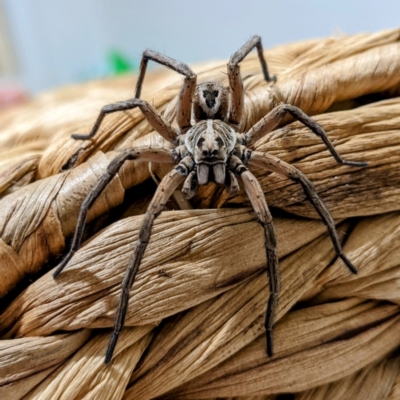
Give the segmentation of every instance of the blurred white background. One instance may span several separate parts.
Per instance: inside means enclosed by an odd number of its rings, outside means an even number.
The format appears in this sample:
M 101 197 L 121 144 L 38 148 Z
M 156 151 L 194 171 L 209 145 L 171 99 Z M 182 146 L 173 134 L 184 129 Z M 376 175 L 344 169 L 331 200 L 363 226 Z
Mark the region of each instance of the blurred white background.
M 376 31 L 399 26 L 400 0 L 277 0 L 273 1 L 241 0 L 150 0 L 0 0 L 0 74 L 4 83 L 6 77 L 18 82 L 31 93 L 70 83 L 94 78 L 115 72 L 110 64 L 110 54 L 114 51 L 133 67 L 139 64 L 142 51 L 146 48 L 156 49 L 172 57 L 188 63 L 204 60 L 227 58 L 253 34 L 261 34 L 265 49 L 283 43 L 332 35 L 339 32 L 347 34 Z

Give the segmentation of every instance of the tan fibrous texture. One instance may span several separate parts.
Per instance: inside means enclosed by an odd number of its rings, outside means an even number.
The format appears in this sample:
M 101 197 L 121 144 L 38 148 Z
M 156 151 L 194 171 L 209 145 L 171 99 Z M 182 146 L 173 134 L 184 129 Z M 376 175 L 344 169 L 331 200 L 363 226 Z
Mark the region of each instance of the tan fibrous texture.
M 360 272 L 352 276 L 341 261 L 337 260 L 325 227 L 298 184 L 263 170 L 253 170 L 271 207 L 277 234 L 281 276 L 281 290 L 275 328 L 275 356 L 268 359 L 265 353 L 264 313 L 269 293 L 265 267 L 264 236 L 243 190 L 233 197 L 213 183 L 201 188 L 190 205 L 176 195 L 156 220 L 148 246 L 131 293 L 125 325 L 110 365 L 105 367 L 103 360 L 121 289 L 122 278 L 135 243 L 144 212 L 156 188 L 151 175 L 159 181 L 172 166 L 127 161 L 94 204 L 89 214 L 85 242 L 56 281 L 51 277 L 74 232 L 80 205 L 110 163 L 122 148 L 155 146 L 170 147 L 145 121 L 139 109 L 108 115 L 94 139 L 83 141 L 70 139 L 71 133 L 88 133 L 102 105 L 133 97 L 135 76 L 72 86 L 40 95 L 26 104 L 0 113 L 0 335 L 0 399 L 201 399 L 278 400 L 280 394 L 293 393 L 294 399 L 400 399 L 400 224 L 400 30 L 368 34 L 341 36 L 286 45 L 265 52 L 271 73 L 278 75 L 276 84 L 265 84 L 255 52 L 240 64 L 246 90 L 243 129 L 247 129 L 282 101 L 299 107 L 318 121 L 344 159 L 369 162 L 368 168 L 354 168 L 338 165 L 318 138 L 309 129 L 286 117 L 279 127 L 254 144 L 253 150 L 268 152 L 299 168 L 312 181 L 334 218 L 346 254 Z M 161 68 L 146 77 L 142 95 L 174 123 L 176 101 L 183 77 Z M 217 80 L 227 85 L 224 60 L 192 66 L 201 81 Z

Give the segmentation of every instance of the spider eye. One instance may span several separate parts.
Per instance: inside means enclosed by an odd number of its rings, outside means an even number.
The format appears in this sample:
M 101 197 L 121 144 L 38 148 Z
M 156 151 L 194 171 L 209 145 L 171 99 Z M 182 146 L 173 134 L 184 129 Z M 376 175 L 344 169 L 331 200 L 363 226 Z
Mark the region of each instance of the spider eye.
M 217 97 L 219 93 L 218 91 L 213 91 L 213 93 L 212 93 L 214 97 Z
M 219 137 L 217 137 L 216 141 L 218 146 L 221 148 L 223 145 L 224 144 L 221 138 Z
M 203 143 L 205 139 L 201 137 L 198 141 L 197 144 L 198 147 L 200 147 Z
M 203 96 L 204 98 L 210 93 L 208 91 L 203 91 Z

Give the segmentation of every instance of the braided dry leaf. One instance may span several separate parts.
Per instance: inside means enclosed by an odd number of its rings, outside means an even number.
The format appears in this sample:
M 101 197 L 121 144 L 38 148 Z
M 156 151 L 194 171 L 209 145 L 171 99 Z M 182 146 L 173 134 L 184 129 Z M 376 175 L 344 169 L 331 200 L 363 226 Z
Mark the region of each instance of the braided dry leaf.
M 105 172 L 110 160 L 117 154 L 113 152 L 106 155 L 99 153 L 85 164 L 75 169 L 36 182 L 4 198 L 0 203 L 0 274 L 2 278 L 0 282 L 0 297 L 5 295 L 19 281 L 27 274 L 35 273 L 49 258 L 59 255 L 65 248 L 65 238 L 74 232 L 80 205 L 88 193 L 101 176 Z M 141 182 L 146 178 L 148 173 L 147 166 L 143 163 L 127 162 L 95 203 L 88 215 L 88 221 L 92 220 L 123 201 L 125 190 L 130 187 Z
M 39 170 L 33 180 L 58 173 L 62 164 L 66 162 L 72 150 L 70 147 L 69 153 L 64 155 L 57 165 L 52 163 L 58 151 L 68 140 L 73 133 L 90 128 L 100 109 L 104 104 L 131 97 L 134 89 L 135 81 L 132 76 L 71 86 L 39 95 L 36 99 L 25 104 L 2 112 L 0 119 L 0 127 L 1 131 L 0 144 L 1 157 L 0 174 L 8 177 L 8 181 L 13 185 L 21 176 L 20 170 L 10 171 L 12 165 L 16 169 L 22 154 L 34 151 L 38 158 L 32 168 Z M 147 80 L 144 90 L 144 95 L 154 92 L 160 81 L 165 82 L 164 74 L 152 73 L 151 78 Z M 120 115 L 118 121 L 123 124 L 124 117 Z M 75 142 L 71 141 L 69 147 Z M 43 152 L 45 157 L 41 160 Z M 26 184 L 31 181 L 26 180 Z M 46 161 L 47 156 L 50 160 Z
M 400 398 L 400 374 L 398 374 L 395 382 L 390 394 L 389 395 L 387 399 L 390 400 L 396 400 Z
M 265 90 L 265 85 L 257 85 L 257 88 L 247 94 L 248 103 L 245 111 L 246 119 L 244 125 L 245 129 L 251 127 L 269 111 L 281 102 L 292 104 L 300 108 L 311 116 L 324 112 L 335 103 L 357 98 L 365 95 L 387 90 L 392 90 L 395 94 L 399 91 L 400 78 L 397 72 L 400 66 L 400 43 L 394 43 L 372 49 L 319 68 L 309 70 L 300 76 L 285 80 L 278 85 L 273 86 L 270 90 Z M 259 76 L 260 83 L 263 78 Z
M 355 299 L 351 299 L 335 304 L 328 304 L 290 313 L 278 324 L 277 328 L 281 350 L 276 356 L 278 362 L 286 363 L 286 377 L 283 386 L 291 379 L 296 382 L 298 374 L 297 368 L 292 366 L 293 354 L 302 354 L 303 350 L 315 348 L 323 343 L 328 343 L 348 336 L 386 319 L 397 312 L 396 306 L 381 306 L 375 302 L 365 302 Z M 262 357 L 262 351 L 265 347 L 265 341 L 264 337 L 260 337 L 249 346 L 227 361 L 200 377 L 179 388 L 170 395 L 171 398 L 176 398 L 180 392 L 205 385 L 224 377 L 233 377 L 242 372 L 249 372 L 255 369 L 265 371 L 268 375 L 266 385 L 274 377 L 278 386 L 281 381 L 279 376 L 273 374 L 280 373 L 275 363 Z M 320 359 L 305 361 L 304 369 L 314 368 L 315 364 L 320 365 Z M 371 354 L 371 359 L 380 358 L 379 354 Z M 283 387 L 279 391 L 284 392 L 290 389 Z M 244 381 L 237 379 L 238 384 Z M 254 376 L 258 376 L 255 370 Z M 317 378 L 322 374 L 316 374 Z M 305 380 L 304 385 L 309 381 Z
M 337 165 L 318 138 L 297 122 L 269 134 L 255 144 L 258 151 L 266 151 L 295 165 L 310 178 L 325 201 L 329 210 L 337 218 L 382 213 L 399 209 L 400 178 L 397 172 L 400 168 L 400 118 L 399 114 L 400 100 L 396 99 L 377 103 L 351 110 L 321 114 L 314 119 L 329 132 L 330 138 L 344 158 L 354 160 L 368 160 L 369 168 L 351 168 Z M 259 179 L 269 205 L 282 208 L 289 212 L 310 217 L 317 217 L 316 212 L 306 198 L 301 187 L 276 174 L 269 174 L 264 171 L 257 171 L 256 175 Z M 231 204 L 245 204 L 249 202 L 242 191 L 241 194 L 229 200 Z M 201 201 L 206 202 L 207 198 Z
M 315 389 L 315 393 L 340 393 L 338 378 L 357 387 L 365 376 L 374 379 L 382 373 L 382 383 L 373 394 L 386 396 L 383 382 L 393 386 L 390 398 L 397 398 L 399 375 L 389 355 L 398 345 L 398 307 L 379 300 L 397 301 L 398 213 L 360 220 L 352 231 L 346 222 L 340 226 L 341 236 L 349 235 L 344 251 L 360 269 L 359 277 L 351 277 L 340 261 L 334 263 L 331 245 L 320 222 L 276 218 L 282 274 L 282 289 L 276 334 L 276 357 L 266 359 L 263 314 L 268 291 L 266 278 L 261 272 L 265 263 L 262 234 L 250 210 L 236 210 L 171 212 L 163 214 L 157 221 L 137 281 L 133 286 L 127 324 L 144 326 L 124 329 L 111 368 L 102 365 L 108 335 L 95 332 L 87 344 L 75 342 L 80 349 L 68 362 L 37 370 L 27 368 L 12 385 L 0 387 L 1 397 L 28 398 L 151 398 L 159 395 L 174 398 L 199 398 L 274 399 L 268 394 Z M 255 53 L 243 62 L 241 68 L 248 91 L 246 95 L 246 127 L 256 121 L 282 100 L 301 107 L 323 126 L 341 154 L 348 159 L 369 161 L 368 170 L 337 166 L 316 137 L 296 122 L 278 129 L 255 144 L 256 149 L 270 152 L 297 166 L 316 183 L 317 189 L 336 218 L 376 214 L 398 210 L 399 125 L 398 108 L 400 57 L 399 29 L 379 33 L 315 40 L 283 46 L 266 53 L 272 72 L 278 74 L 278 83 L 270 87 L 263 82 Z M 70 134 L 89 131 L 102 105 L 133 96 L 134 79 L 127 79 L 82 85 L 42 95 L 38 100 L 0 116 L 1 138 L 0 192 L 5 196 L 0 205 L 0 294 L 4 295 L 28 273 L 37 272 L 46 262 L 51 268 L 74 229 L 80 203 L 116 153 L 93 153 L 152 143 L 163 145 L 137 110 L 108 116 L 98 136 L 86 142 L 68 140 Z M 142 218 L 132 217 L 110 226 L 82 247 L 56 283 L 49 273 L 33 283 L 0 315 L 0 329 L 5 337 L 44 335 L 39 340 L 58 330 L 112 327 L 121 281 Z M 300 188 L 285 179 L 256 170 L 269 204 L 300 215 L 316 217 Z M 123 201 L 125 190 L 149 177 L 148 166 L 128 161 L 92 210 L 88 219 L 93 220 Z M 174 119 L 176 97 L 183 79 L 175 73 L 165 72 L 146 77 L 144 98 L 150 99 L 169 120 Z M 249 204 L 241 194 L 231 199 L 210 184 L 196 200 L 197 205 Z M 194 67 L 201 81 L 217 79 L 226 84 L 225 61 Z M 72 170 L 55 176 L 71 156 L 76 164 L 88 161 Z M 17 366 L 22 364 L 24 352 L 16 345 L 11 355 Z M 34 357 L 45 360 L 46 347 L 38 346 Z M 158 178 L 165 174 L 165 166 L 151 165 Z M 156 324 L 168 317 L 153 334 L 147 323 Z M 122 214 L 144 208 L 142 200 Z M 11 367 L 0 351 L 0 366 Z M 301 301 L 302 310 L 288 310 Z M 102 227 L 101 222 L 89 234 Z
M 71 133 L 70 129 L 77 129 L 85 124 L 89 125 L 102 105 L 110 101 L 114 101 L 119 95 L 129 96 L 129 87 L 134 87 L 134 79 L 125 77 L 111 80 L 104 80 L 100 86 L 98 82 L 91 82 L 86 84 L 74 85 L 42 94 L 29 102 L 2 112 L 0 122 L 1 135 L 0 144 L 2 155 L 13 149 L 23 150 L 27 146 L 33 146 L 39 151 L 45 150 L 52 141 L 56 141 L 61 135 L 65 140 Z M 82 111 L 76 114 L 77 109 Z
M 110 399 L 121 399 L 130 375 L 130 370 L 136 365 L 151 339 L 151 325 L 130 329 L 125 329 L 122 334 L 116 350 L 116 358 L 118 362 L 110 369 L 104 363 L 102 354 L 109 338 L 109 334 L 100 334 L 92 338 L 72 357 L 44 380 L 35 389 L 28 393 L 25 399 L 50 400 L 55 398 L 68 400 L 73 399 L 91 399 L 95 400 Z
M 340 400 L 348 398 L 354 400 L 376 400 L 389 399 L 397 377 L 400 371 L 400 356 L 392 356 L 377 363 L 370 365 L 358 372 L 343 379 L 337 381 L 331 384 L 321 386 L 317 388 L 302 393 L 295 396 L 295 400 Z
M 3 162 L 0 168 L 0 195 L 2 197 L 25 186 L 34 181 L 38 162 L 40 158 L 40 154 L 38 153 L 29 154 L 29 152 L 25 152 L 25 157 L 21 160 L 21 154 L 18 150 L 16 157 L 11 156 L 8 161 L 3 158 Z
M 260 354 L 265 358 L 264 315 L 268 294 L 267 281 L 264 274 L 256 278 L 227 292 L 215 300 L 203 304 L 190 310 L 187 314 L 174 318 L 164 326 L 153 343 L 140 368 L 132 377 L 132 381 L 137 381 L 128 392 L 133 399 L 136 394 L 151 399 L 179 385 L 194 378 L 219 364 L 262 334 L 262 350 Z M 281 272 L 282 290 L 277 317 L 277 321 L 295 304 L 322 270 L 326 268 L 333 254 L 329 239 L 323 236 L 281 261 Z M 277 355 L 281 354 L 280 331 L 278 327 L 275 334 Z
M 315 283 L 312 291 L 306 294 L 307 299 L 313 297 L 313 302 L 328 302 L 336 299 L 355 296 L 362 298 L 388 300 L 395 303 L 400 303 L 399 286 L 399 252 L 400 236 L 399 232 L 400 220 L 399 212 L 365 219 L 356 225 L 346 244 L 346 251 L 359 268 L 357 276 L 348 277 L 338 266 L 324 271 Z
M 400 340 L 397 333 L 400 328 L 400 317 L 396 316 L 351 338 L 314 347 L 291 356 L 269 362 L 268 369 L 262 364 L 256 367 L 216 379 L 212 378 L 206 383 L 201 384 L 199 380 L 191 383 L 190 387 L 183 387 L 172 394 L 170 398 L 179 400 L 188 399 L 207 399 L 211 397 L 223 397 L 227 396 L 293 392 L 301 391 L 339 379 L 351 374 L 375 360 L 383 357 L 391 352 L 399 346 Z
M 309 46 L 299 53 L 288 70 L 282 73 L 283 76 L 288 75 L 301 74 L 307 72 L 311 68 L 321 67 L 325 65 L 366 51 L 377 47 L 400 41 L 400 34 L 399 30 L 387 30 L 369 34 L 360 34 L 349 36 L 341 36 L 323 39 L 316 41 L 313 47 Z
M 83 330 L 70 334 L 64 334 L 47 337 L 36 337 L 16 339 L 12 341 L 0 341 L 0 394 L 2 399 L 13 399 L 20 398 L 36 386 L 68 358 L 86 342 L 91 332 L 87 330 Z
M 5 386 L 0 386 L 0 395 L 2 400 L 11 400 L 22 399 L 30 391 L 37 386 L 48 376 L 56 369 L 56 365 L 47 369 L 32 375 L 26 377 L 18 382 L 14 382 Z
M 369 160 L 371 167 L 367 169 L 339 166 L 327 154 L 319 140 L 303 129 L 299 131 L 299 124 L 295 123 L 271 134 L 257 145 L 259 150 L 274 153 L 289 162 L 298 159 L 303 160 L 294 164 L 311 178 L 335 218 L 372 214 L 398 209 L 400 180 L 398 172 L 400 147 L 398 103 L 391 100 L 388 104 L 376 103 L 368 107 L 336 113 L 324 114 L 316 118 L 322 126 L 326 126 L 341 153 L 347 158 Z M 12 287 L 27 273 L 37 271 L 44 261 L 64 250 L 65 237 L 73 233 L 80 204 L 100 176 L 115 153 L 109 153 L 107 158 L 98 156 L 74 170 L 38 182 L 7 197 L 0 208 L 0 218 L 4 221 L 0 256 L 7 261 L 1 265 L 14 265 L 13 270 L 5 272 L 1 293 L 5 294 Z M 257 173 L 270 206 L 278 206 L 288 211 L 314 217 L 316 213 L 307 200 L 301 187 L 275 174 L 266 176 L 264 171 L 264 175 Z M 116 177 L 106 193 L 96 203 L 89 216 L 90 220 L 122 202 L 125 189 L 146 179 L 149 174 L 147 166 L 143 163 L 127 162 L 119 174 L 121 182 Z M 215 188 L 211 185 L 202 192 L 201 206 L 207 206 L 215 202 L 220 205 L 220 199 L 215 200 Z M 137 146 L 152 143 L 166 147 L 166 143 L 152 134 L 137 142 Z M 247 198 L 239 196 L 229 201 L 236 204 L 247 203 Z M 23 203 L 23 208 L 14 209 L 16 203 Z M 36 250 L 34 257 L 30 256 L 33 245 Z M 43 244 L 37 247 L 38 237 Z M 45 228 L 49 223 L 52 229 Z
M 127 326 L 155 323 L 166 317 L 196 305 L 225 291 L 264 268 L 265 258 L 263 247 L 264 236 L 262 230 L 254 220 L 253 213 L 247 209 L 218 210 L 166 212 L 157 219 L 152 232 L 152 237 L 143 260 L 130 300 L 131 306 L 125 322 Z M 55 281 L 50 272 L 29 286 L 0 317 L 0 326 L 5 337 L 47 335 L 58 330 L 71 330 L 86 327 L 112 327 L 119 297 L 122 279 L 138 233 L 142 217 L 131 217 L 118 222 L 108 228 L 76 253 L 63 274 Z M 301 247 L 326 230 L 320 221 L 276 219 L 277 236 L 282 239 L 279 247 L 281 257 Z M 306 231 L 310 231 L 311 235 L 302 235 Z

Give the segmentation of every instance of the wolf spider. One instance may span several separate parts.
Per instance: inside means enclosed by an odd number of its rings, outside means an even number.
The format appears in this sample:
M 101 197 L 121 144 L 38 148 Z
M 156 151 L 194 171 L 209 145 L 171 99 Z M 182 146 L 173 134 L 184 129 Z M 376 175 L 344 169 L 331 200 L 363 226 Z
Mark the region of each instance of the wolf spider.
M 136 89 L 135 98 L 110 104 L 103 107 L 90 133 L 86 135 L 72 134 L 72 138 L 87 140 L 95 135 L 107 114 L 139 107 L 149 123 L 163 138 L 174 146 L 172 150 L 156 147 L 126 149 L 111 161 L 105 173 L 87 196 L 81 206 L 76 229 L 70 250 L 54 273 L 54 279 L 59 275 L 80 245 L 88 211 L 101 192 L 117 173 L 126 160 L 177 164 L 161 181 L 144 216 L 134 251 L 130 259 L 122 284 L 122 291 L 113 331 L 106 354 L 105 363 L 110 363 L 126 314 L 130 291 L 149 240 L 153 222 L 163 209 L 172 193 L 183 183 L 182 192 L 189 199 L 195 195 L 198 186 L 213 182 L 225 186 L 230 193 L 236 193 L 239 188 L 237 177 L 241 182 L 253 207 L 258 221 L 264 229 L 267 266 L 270 292 L 265 316 L 266 348 L 268 356 L 273 356 L 273 326 L 280 288 L 276 236 L 270 212 L 260 185 L 254 175 L 248 170 L 247 165 L 265 169 L 282 175 L 300 184 L 308 198 L 327 227 L 335 252 L 353 274 L 358 271 L 343 253 L 332 217 L 312 184 L 305 175 L 293 166 L 268 153 L 251 151 L 248 147 L 278 126 L 283 117 L 287 114 L 298 120 L 319 136 L 338 164 L 365 168 L 366 163 L 345 160 L 338 154 L 322 127 L 298 108 L 288 104 L 280 104 L 244 133 L 240 130 L 244 106 L 244 93 L 239 63 L 256 47 L 265 82 L 274 82 L 276 78 L 270 76 L 264 56 L 260 36 L 254 36 L 232 55 L 227 66 L 229 82 L 229 89 L 216 82 L 207 82 L 196 85 L 196 74 L 185 64 L 154 51 L 145 50 L 142 57 Z M 152 105 L 139 98 L 149 59 L 183 75 L 184 81 L 178 98 L 176 119 L 178 128 L 173 127 Z

